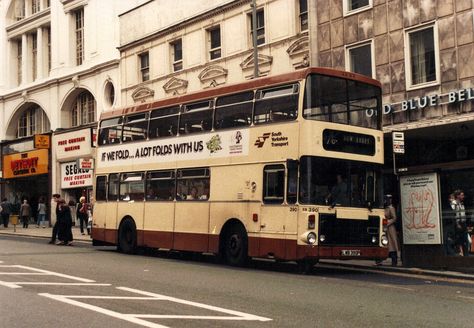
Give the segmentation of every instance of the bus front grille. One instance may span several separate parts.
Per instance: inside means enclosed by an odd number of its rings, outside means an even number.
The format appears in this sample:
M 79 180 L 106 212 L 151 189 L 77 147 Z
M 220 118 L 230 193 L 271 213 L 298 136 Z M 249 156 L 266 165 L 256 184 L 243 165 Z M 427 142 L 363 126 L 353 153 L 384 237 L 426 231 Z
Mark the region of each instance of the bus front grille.
M 343 246 L 347 245 L 356 246 L 375 246 L 379 245 L 379 236 L 380 218 L 376 216 L 369 216 L 369 220 L 337 219 L 335 215 L 331 214 L 319 214 L 319 235 L 320 239 L 319 245 L 324 246 Z M 322 237 L 324 237 L 324 241 L 321 241 Z

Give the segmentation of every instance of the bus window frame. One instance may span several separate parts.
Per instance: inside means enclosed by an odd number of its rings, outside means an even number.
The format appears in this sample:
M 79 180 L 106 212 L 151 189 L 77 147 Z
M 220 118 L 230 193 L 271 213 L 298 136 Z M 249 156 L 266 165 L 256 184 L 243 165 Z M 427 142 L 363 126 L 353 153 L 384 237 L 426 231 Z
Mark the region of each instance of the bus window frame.
M 95 189 L 95 200 L 98 201 L 107 201 L 108 191 L 108 179 L 107 175 L 97 175 L 95 181 L 96 186 Z M 98 182 L 102 177 L 104 180 L 104 197 L 98 197 L 98 187 L 96 187 L 100 184 Z
M 298 116 L 298 112 L 300 92 L 300 82 L 292 82 L 292 83 L 264 88 L 256 89 L 253 110 L 253 124 L 258 125 L 275 123 L 292 121 L 296 120 Z M 289 98 L 294 98 L 295 109 L 288 111 L 286 108 L 274 107 L 272 102 L 274 102 L 280 99 L 294 100 Z M 270 102 L 269 110 L 265 111 L 265 106 L 263 106 L 266 102 Z M 258 120 L 256 116 L 261 115 L 265 116 L 264 120 Z M 262 113 L 257 113 L 259 105 L 263 107 Z M 285 90 L 291 90 L 291 92 L 283 93 L 278 93 L 278 91 Z M 286 116 L 282 113 L 288 114 L 294 111 L 293 116 Z
M 121 202 L 139 201 L 143 201 L 145 198 L 145 179 L 144 172 L 140 171 L 136 172 L 124 172 L 120 174 L 119 181 L 119 195 L 118 200 Z M 128 193 L 128 200 L 124 197 L 122 197 L 122 185 L 131 184 L 130 182 L 134 182 L 137 181 L 141 181 L 143 186 L 142 191 L 142 197 L 138 198 L 135 196 L 130 196 L 135 194 L 131 193 L 129 188 L 127 188 Z M 138 175 L 142 178 L 139 180 L 135 180 L 135 179 L 128 181 L 122 177 L 126 176 L 127 175 L 133 176 L 131 175 L 138 176 Z
M 263 167 L 263 178 L 262 201 L 263 203 L 269 205 L 282 205 L 285 203 L 286 175 L 286 169 L 284 164 L 268 164 Z M 280 179 L 280 174 L 282 174 L 283 181 L 276 181 L 275 187 L 280 186 L 281 190 L 281 198 L 279 195 L 275 196 L 268 196 L 268 173 L 277 173 L 277 179 Z M 284 183 L 277 183 L 282 182 Z
M 176 187 L 177 183 L 176 176 L 176 170 L 155 170 L 146 172 L 145 181 L 145 202 L 156 201 L 161 201 L 159 202 L 168 201 L 174 201 L 176 197 Z M 159 191 L 155 190 L 155 198 L 149 198 L 149 194 L 150 184 L 151 181 L 173 181 L 173 191 L 168 199 L 163 199 L 158 196 L 158 192 Z M 161 177 L 149 178 L 153 174 L 165 173 L 168 172 L 170 176 L 166 177 L 165 176 Z

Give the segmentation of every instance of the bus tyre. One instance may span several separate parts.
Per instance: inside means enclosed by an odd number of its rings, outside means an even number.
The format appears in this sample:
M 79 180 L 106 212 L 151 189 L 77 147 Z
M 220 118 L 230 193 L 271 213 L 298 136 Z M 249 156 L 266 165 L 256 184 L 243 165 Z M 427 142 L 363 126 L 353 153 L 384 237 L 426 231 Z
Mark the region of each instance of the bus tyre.
M 229 265 L 234 266 L 244 266 L 248 260 L 248 240 L 247 235 L 245 230 L 242 226 L 238 225 L 232 225 L 225 235 L 224 246 L 224 256 L 225 260 Z
M 118 250 L 126 254 L 133 254 L 136 252 L 137 244 L 137 236 L 136 227 L 134 221 L 130 219 L 125 219 L 120 226 L 119 230 L 118 241 Z

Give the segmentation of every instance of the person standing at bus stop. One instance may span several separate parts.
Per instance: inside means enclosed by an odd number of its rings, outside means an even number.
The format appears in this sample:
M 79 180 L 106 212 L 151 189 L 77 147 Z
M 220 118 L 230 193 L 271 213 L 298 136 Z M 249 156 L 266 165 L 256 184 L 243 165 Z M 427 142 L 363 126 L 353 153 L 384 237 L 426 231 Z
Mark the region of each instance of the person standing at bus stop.
M 389 255 L 391 259 L 391 266 L 397 266 L 397 262 L 399 249 L 398 234 L 397 236 L 396 224 L 397 220 L 396 211 L 392 204 L 392 195 L 384 195 L 384 202 L 385 212 L 384 214 L 387 221 L 387 232 Z

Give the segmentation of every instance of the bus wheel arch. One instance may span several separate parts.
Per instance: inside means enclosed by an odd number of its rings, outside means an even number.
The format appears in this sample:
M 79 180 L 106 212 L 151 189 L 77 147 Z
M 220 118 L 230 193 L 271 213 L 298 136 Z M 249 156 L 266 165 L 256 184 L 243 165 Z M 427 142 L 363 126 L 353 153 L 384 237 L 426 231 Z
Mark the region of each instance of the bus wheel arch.
M 122 219 L 118 230 L 117 241 L 117 249 L 121 252 L 127 254 L 135 254 L 137 247 L 137 231 L 135 222 L 132 217 L 127 216 Z
M 232 266 L 244 266 L 248 260 L 248 235 L 244 225 L 240 220 L 233 218 L 227 221 L 222 228 L 219 237 L 219 254 L 224 260 L 228 264 Z

